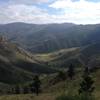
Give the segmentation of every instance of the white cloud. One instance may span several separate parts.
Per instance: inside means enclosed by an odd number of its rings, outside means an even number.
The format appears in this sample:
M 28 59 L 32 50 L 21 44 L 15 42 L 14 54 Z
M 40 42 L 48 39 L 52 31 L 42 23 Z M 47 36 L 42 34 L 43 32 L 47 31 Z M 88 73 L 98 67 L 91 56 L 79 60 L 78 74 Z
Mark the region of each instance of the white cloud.
M 85 0 L 81 0 L 79 1 L 73 2 L 70 0 L 58 0 L 56 1 L 49 6 L 56 9 L 63 9 L 63 14 L 62 16 L 67 20 L 72 22 L 85 24 L 90 23 L 100 23 L 100 2 L 96 3 L 97 2 L 90 2 Z
M 51 15 L 46 11 L 48 10 L 44 10 L 39 8 L 35 6 L 24 5 L 20 4 L 22 5 L 10 5 L 3 7 L 0 8 L 0 23 L 4 23 L 5 25 L 5 23 L 18 22 L 35 23 L 38 24 L 55 23 L 60 21 L 59 20 L 60 18 L 55 15 Z
M 81 24 L 89 24 L 100 23 L 100 2 L 96 3 L 95 2 L 91 2 L 83 0 L 72 2 L 72 0 L 56 0 L 51 4 L 48 6 L 59 11 L 59 15 L 57 12 L 57 14 L 53 12 L 51 15 L 50 8 L 48 9 L 44 8 L 44 9 L 40 7 L 40 8 L 34 5 L 30 5 L 26 5 L 30 2 L 30 4 L 31 4 L 32 1 L 37 2 L 41 1 L 42 2 L 46 2 L 50 0 L 48 0 L 10 0 L 12 1 L 16 1 L 17 3 L 13 4 L 15 3 L 4 5 L 3 4 L 0 8 L 0 23 L 17 22 L 21 22 L 34 23 L 38 24 L 45 23 L 56 23 L 71 22 Z M 28 3 L 26 3 L 27 1 L 28 1 Z
M 9 0 L 9 3 L 12 4 L 31 4 L 31 5 L 35 3 L 46 3 L 50 0 Z
M 16 22 L 21 22 L 36 23 L 41 23 L 41 20 L 45 19 L 45 17 L 49 14 L 45 11 L 47 10 L 42 10 L 42 9 L 35 7 L 37 6 L 32 6 L 24 5 L 20 4 L 22 5 L 10 5 L 6 7 L 0 8 L 1 9 L 0 12 L 0 23 Z
M 66 9 L 64 8 L 78 9 L 88 9 L 92 10 L 95 9 L 99 9 L 100 11 L 100 2 L 96 3 L 98 2 L 90 2 L 85 0 L 75 1 L 77 2 L 72 2 L 72 0 L 57 0 L 52 4 L 49 6 L 57 9 L 59 8 L 63 8 Z

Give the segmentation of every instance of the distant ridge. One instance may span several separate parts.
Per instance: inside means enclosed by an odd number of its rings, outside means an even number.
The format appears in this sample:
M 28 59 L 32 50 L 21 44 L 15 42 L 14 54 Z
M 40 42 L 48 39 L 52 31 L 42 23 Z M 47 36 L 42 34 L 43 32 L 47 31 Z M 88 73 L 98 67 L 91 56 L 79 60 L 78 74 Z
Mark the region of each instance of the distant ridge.
M 91 44 L 92 43 L 96 43 L 100 41 L 100 24 L 81 25 L 77 25 L 72 23 L 52 24 L 30 24 L 18 22 L 19 23 L 12 23 L 1 25 L 0 26 L 0 34 L 4 35 L 9 38 L 8 39 L 8 40 L 16 43 L 20 45 L 21 47 L 34 53 L 43 53 L 50 52 L 58 50 L 63 49 L 74 47 L 78 47 Z

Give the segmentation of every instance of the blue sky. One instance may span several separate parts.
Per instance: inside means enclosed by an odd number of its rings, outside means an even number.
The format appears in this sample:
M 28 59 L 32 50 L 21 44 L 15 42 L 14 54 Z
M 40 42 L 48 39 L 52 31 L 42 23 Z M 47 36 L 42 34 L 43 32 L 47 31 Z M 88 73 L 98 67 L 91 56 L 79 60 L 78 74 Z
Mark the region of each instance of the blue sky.
M 100 0 L 0 0 L 0 23 L 2 24 L 4 23 L 19 22 L 33 23 L 38 24 L 55 23 L 64 23 L 69 22 L 79 24 L 93 24 L 100 23 Z

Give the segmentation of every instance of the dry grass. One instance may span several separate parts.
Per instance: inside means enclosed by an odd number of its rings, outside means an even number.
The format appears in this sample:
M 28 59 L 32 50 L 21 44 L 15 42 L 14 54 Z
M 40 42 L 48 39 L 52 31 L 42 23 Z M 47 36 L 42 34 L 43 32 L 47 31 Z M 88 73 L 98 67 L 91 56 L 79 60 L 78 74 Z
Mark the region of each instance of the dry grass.
M 38 96 L 33 95 L 31 94 L 23 95 L 25 94 L 21 95 L 12 95 L 0 96 L 0 100 L 55 100 L 56 96 L 53 94 L 46 93 L 48 94 L 44 93 L 46 94 L 41 94 Z

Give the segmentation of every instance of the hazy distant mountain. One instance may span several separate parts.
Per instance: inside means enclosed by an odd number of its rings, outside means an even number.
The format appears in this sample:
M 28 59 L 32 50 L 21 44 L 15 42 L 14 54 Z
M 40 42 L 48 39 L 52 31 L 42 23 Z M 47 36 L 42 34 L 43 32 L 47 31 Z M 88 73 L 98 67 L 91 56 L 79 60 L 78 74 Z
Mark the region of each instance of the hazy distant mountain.
M 0 25 L 0 32 L 1 34 L 5 34 L 9 39 L 9 40 L 19 44 L 20 45 L 24 48 L 30 51 L 39 53 L 42 52 L 49 52 L 65 48 L 75 47 L 79 47 L 85 45 L 87 45 L 93 43 L 100 42 L 100 26 L 99 24 L 93 25 L 76 25 L 71 23 L 57 24 L 44 24 L 38 25 L 34 24 L 18 23 L 9 23 L 11 24 Z

